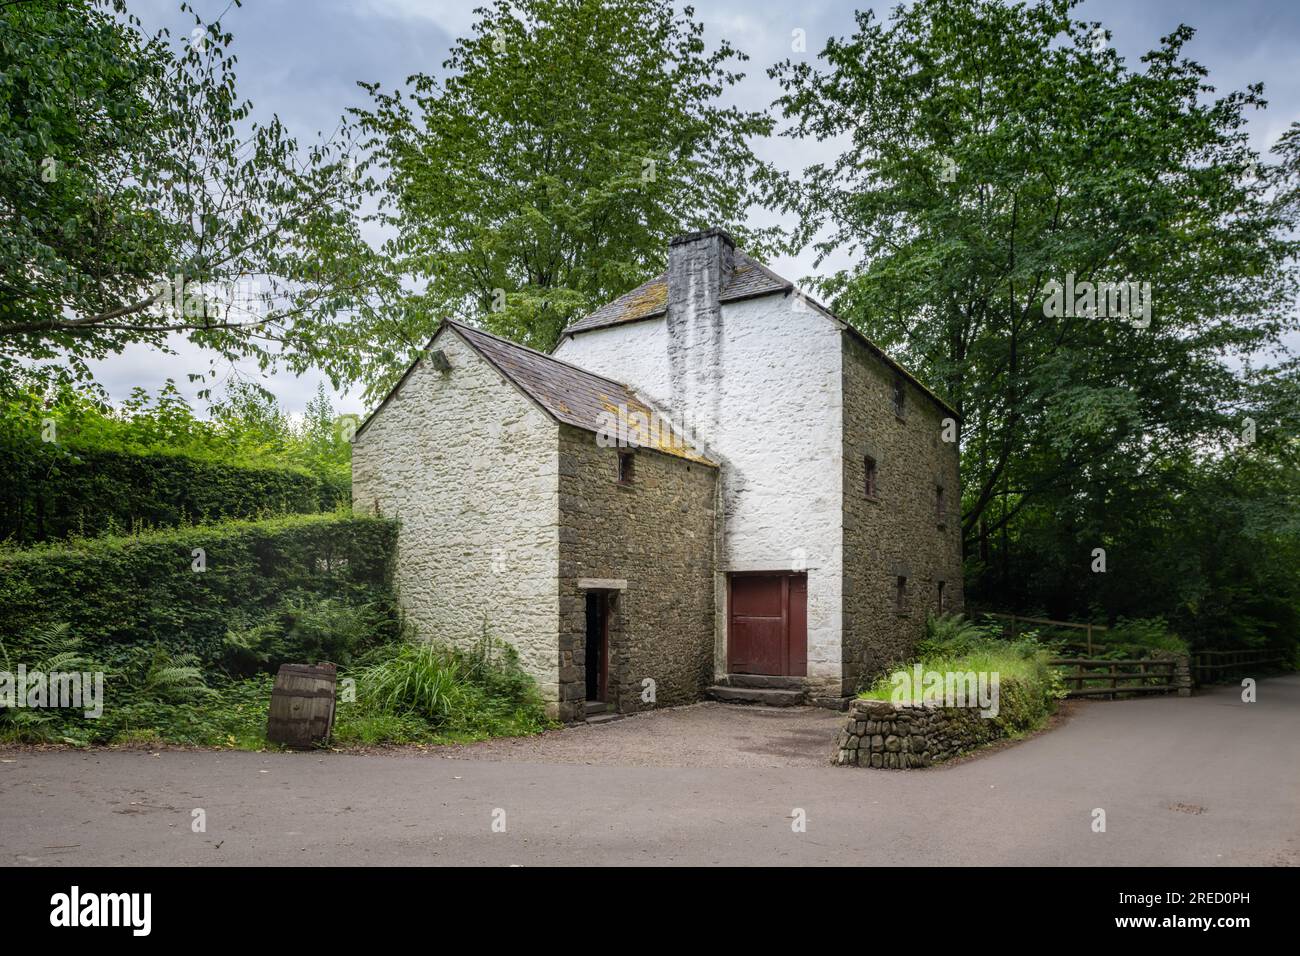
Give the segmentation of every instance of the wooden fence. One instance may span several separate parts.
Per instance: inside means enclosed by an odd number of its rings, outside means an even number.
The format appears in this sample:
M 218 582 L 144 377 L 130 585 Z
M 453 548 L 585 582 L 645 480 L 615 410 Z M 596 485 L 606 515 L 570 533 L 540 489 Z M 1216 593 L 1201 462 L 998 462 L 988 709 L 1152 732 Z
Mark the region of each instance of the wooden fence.
M 1069 669 L 1062 674 L 1069 698 L 1151 693 L 1190 693 L 1191 680 L 1186 658 L 1139 658 L 1099 659 L 1092 657 L 1096 653 L 1104 653 L 1105 649 L 1100 639 L 1109 629 L 1102 625 L 992 612 L 981 612 L 987 616 L 1009 621 L 1011 637 L 1015 639 L 1022 623 L 1069 629 L 1082 632 L 1082 640 L 1058 644 L 1063 651 L 1080 651 L 1085 656 L 1052 658 L 1049 663 L 1056 667 Z
M 1011 614 L 992 612 L 973 612 L 978 615 L 1002 619 L 1010 622 L 1011 638 L 1016 639 L 1020 622 L 1079 630 L 1085 633 L 1085 641 L 1069 643 L 1064 646 L 1084 649 L 1090 655 L 1095 651 L 1094 632 L 1105 632 L 1109 629 L 1105 626 L 1088 623 L 1070 622 Z
M 1061 675 L 1067 686 L 1067 697 L 1116 696 L 1120 694 L 1163 693 L 1190 690 L 1190 678 L 1185 661 L 1175 659 L 1120 659 L 1054 658 L 1049 661 L 1052 665 L 1070 669 Z
M 1238 677 L 1251 676 L 1263 668 L 1288 666 L 1288 660 L 1276 650 L 1200 650 L 1167 658 L 1138 658 L 1100 659 L 1092 657 L 1096 653 L 1107 653 L 1102 637 L 1109 629 L 1104 625 L 1072 622 L 972 609 L 971 617 L 992 617 L 1009 622 L 1011 638 L 1016 638 L 1022 623 L 1083 631 L 1083 640 L 1057 644 L 1064 652 L 1081 651 L 1087 656 L 1054 658 L 1049 662 L 1055 666 L 1074 668 L 1064 675 L 1070 697 L 1107 696 L 1135 693 L 1189 693 L 1191 686 L 1232 680 Z
M 1288 662 L 1278 651 L 1269 649 L 1250 650 L 1199 650 L 1192 653 L 1192 672 L 1197 685 L 1231 680 L 1243 676 L 1254 676 L 1260 668 L 1285 666 Z

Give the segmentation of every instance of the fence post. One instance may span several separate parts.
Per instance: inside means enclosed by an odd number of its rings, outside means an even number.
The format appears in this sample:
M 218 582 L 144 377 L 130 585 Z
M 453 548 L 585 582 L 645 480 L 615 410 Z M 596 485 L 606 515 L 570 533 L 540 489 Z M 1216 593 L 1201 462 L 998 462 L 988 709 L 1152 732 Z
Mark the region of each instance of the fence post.
M 1185 654 L 1180 654 L 1175 657 L 1174 682 L 1178 688 L 1177 693 L 1179 697 L 1189 697 L 1191 693 L 1192 683 L 1189 655 Z

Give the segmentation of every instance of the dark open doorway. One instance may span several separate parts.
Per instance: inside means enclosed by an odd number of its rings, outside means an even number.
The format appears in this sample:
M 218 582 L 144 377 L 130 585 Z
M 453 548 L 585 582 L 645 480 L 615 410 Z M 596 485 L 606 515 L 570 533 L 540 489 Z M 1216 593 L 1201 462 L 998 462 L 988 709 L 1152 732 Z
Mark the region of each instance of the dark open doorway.
M 586 597 L 586 635 L 585 658 L 586 696 L 587 701 L 607 702 L 609 608 L 608 593 L 603 591 L 588 591 Z

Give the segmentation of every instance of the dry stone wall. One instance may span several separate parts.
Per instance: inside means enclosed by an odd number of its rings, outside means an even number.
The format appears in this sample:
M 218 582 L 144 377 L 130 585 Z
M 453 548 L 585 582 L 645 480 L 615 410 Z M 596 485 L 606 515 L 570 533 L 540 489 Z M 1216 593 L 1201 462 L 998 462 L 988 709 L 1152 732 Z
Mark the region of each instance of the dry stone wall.
M 978 708 L 930 705 L 905 706 L 885 701 L 860 699 L 852 702 L 844 731 L 838 737 L 834 764 L 892 769 L 925 768 L 1005 735 L 996 721 L 982 717 Z

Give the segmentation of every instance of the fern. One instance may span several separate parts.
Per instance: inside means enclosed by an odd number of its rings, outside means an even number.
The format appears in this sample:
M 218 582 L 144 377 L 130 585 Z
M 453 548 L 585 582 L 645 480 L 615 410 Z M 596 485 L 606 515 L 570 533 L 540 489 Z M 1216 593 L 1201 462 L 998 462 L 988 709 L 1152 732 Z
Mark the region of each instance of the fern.
M 184 653 L 174 656 L 159 644 L 155 651 L 141 688 L 145 696 L 163 700 L 178 698 L 210 695 L 215 692 L 205 684 L 198 656 L 190 653 Z

